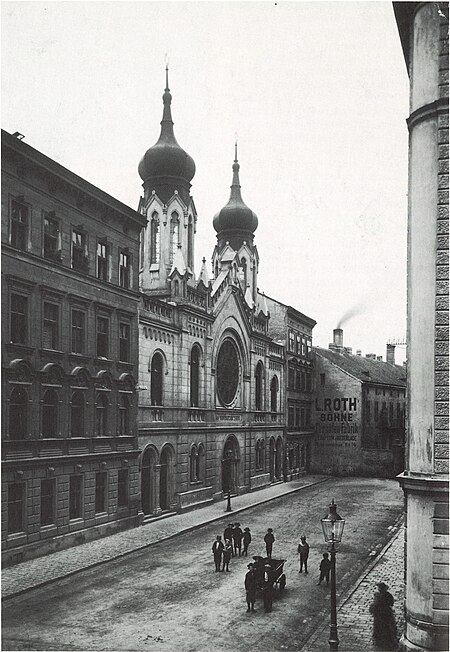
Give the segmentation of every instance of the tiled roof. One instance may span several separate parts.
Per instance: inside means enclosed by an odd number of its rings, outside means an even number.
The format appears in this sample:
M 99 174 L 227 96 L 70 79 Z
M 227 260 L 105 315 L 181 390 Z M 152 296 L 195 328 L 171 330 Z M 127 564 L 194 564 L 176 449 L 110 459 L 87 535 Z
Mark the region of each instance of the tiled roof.
M 405 367 L 397 365 L 392 365 L 385 362 L 359 356 L 343 352 L 337 352 L 332 350 L 314 347 L 314 351 L 319 355 L 327 359 L 346 372 L 364 382 L 377 384 L 392 385 L 406 387 L 406 371 Z

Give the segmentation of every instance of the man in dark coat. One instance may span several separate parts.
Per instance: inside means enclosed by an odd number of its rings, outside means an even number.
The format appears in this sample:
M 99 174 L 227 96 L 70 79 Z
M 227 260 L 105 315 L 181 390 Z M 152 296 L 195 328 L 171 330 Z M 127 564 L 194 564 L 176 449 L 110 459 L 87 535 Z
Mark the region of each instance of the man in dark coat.
M 323 558 L 321 562 L 319 567 L 320 571 L 320 575 L 318 584 L 321 584 L 322 580 L 325 579 L 328 586 L 329 582 L 329 579 L 331 567 L 331 563 L 328 553 L 323 553 Z
M 233 538 L 234 546 L 234 552 L 235 556 L 236 556 L 238 552 L 240 557 L 241 555 L 241 545 L 243 533 L 241 528 L 240 527 L 240 523 L 235 523 L 232 534 Z
M 308 574 L 307 566 L 307 562 L 309 554 L 309 545 L 306 541 L 306 537 L 302 535 L 297 551 L 299 555 L 299 573 L 302 573 L 303 565 L 305 570 L 305 574 Z
M 223 540 L 225 541 L 230 540 L 228 541 L 232 541 L 232 537 L 233 525 L 232 523 L 229 523 L 224 530 L 223 536 Z M 233 555 L 234 557 L 234 552 Z
M 263 600 L 265 613 L 272 612 L 273 593 L 273 589 L 274 577 L 271 565 L 267 563 L 264 568 Z
M 226 570 L 226 572 L 229 572 L 229 563 L 231 559 L 232 553 L 232 548 L 231 541 L 226 539 L 225 544 L 223 551 L 222 560 L 223 558 L 222 568 L 222 572 Z
M 247 558 L 248 552 L 248 547 L 251 542 L 251 535 L 250 530 L 247 526 L 246 528 L 245 526 L 242 540 L 243 542 L 243 553 Z
M 248 571 L 245 576 L 245 584 L 247 607 L 247 612 L 256 612 L 254 606 L 256 598 L 256 576 L 253 564 L 248 564 Z
M 264 541 L 266 545 L 266 553 L 268 558 L 271 559 L 272 555 L 272 549 L 275 538 L 273 534 L 273 532 L 272 528 L 268 528 L 268 530 L 265 536 L 264 537 Z
M 398 646 L 396 622 L 394 613 L 392 608 L 394 601 L 392 594 L 388 590 L 388 586 L 382 582 L 377 584 L 378 590 L 374 595 L 374 599 L 370 607 L 370 612 L 373 616 L 373 639 L 377 647 L 382 650 L 397 650 Z
M 215 542 L 213 543 L 212 550 L 214 558 L 215 566 L 215 571 L 218 572 L 220 571 L 220 566 L 222 554 L 224 549 L 224 545 L 221 539 L 221 535 L 218 535 Z

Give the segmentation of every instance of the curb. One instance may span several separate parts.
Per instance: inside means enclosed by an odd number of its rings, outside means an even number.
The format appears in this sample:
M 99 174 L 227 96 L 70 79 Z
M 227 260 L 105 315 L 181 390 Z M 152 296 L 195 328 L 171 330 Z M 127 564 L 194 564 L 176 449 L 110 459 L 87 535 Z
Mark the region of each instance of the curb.
M 337 607 L 337 612 L 341 611 L 345 605 L 363 582 L 380 561 L 399 535 L 401 529 L 404 525 L 404 514 L 397 518 L 392 527 L 393 531 L 388 540 L 381 548 L 379 552 L 375 550 L 375 557 L 369 561 L 360 575 L 350 588 L 346 590 L 340 598 Z M 306 648 L 311 644 L 314 644 L 318 637 L 320 632 L 325 625 L 322 621 L 315 629 L 301 647 L 299 651 L 300 652 Z M 329 608 L 322 610 L 321 617 L 329 613 Z
M 297 487 L 277 496 L 270 497 L 238 509 L 228 512 L 224 511 L 224 513 L 183 529 L 177 532 L 164 536 L 159 539 L 140 545 L 133 549 L 117 553 L 106 559 L 99 560 L 87 565 L 40 582 L 32 586 L 9 593 L 1 598 L 2 603 L 10 599 L 17 597 L 33 590 L 72 576 L 78 573 L 85 571 L 145 549 L 178 536 L 185 533 L 190 532 L 227 517 L 227 515 L 237 514 L 249 509 L 253 508 L 271 501 L 282 498 L 298 491 L 329 481 L 333 477 L 330 476 L 317 481 Z

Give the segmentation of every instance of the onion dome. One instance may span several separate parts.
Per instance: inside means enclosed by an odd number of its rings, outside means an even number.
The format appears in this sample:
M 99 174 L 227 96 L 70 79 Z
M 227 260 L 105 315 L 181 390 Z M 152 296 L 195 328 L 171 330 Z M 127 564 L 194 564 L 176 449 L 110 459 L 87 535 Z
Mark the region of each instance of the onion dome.
M 237 158 L 237 142 L 235 145 L 235 159 L 233 165 L 233 177 L 230 196 L 228 203 L 214 216 L 213 225 L 216 231 L 220 250 L 227 240 L 229 241 L 234 250 L 238 250 L 244 241 L 253 243 L 253 234 L 258 225 L 258 219 L 256 215 L 244 202 L 241 195 L 241 189 L 239 177 L 239 171 L 240 167 Z
M 164 106 L 161 124 L 161 132 L 158 140 L 155 145 L 146 151 L 138 166 L 138 172 L 144 182 L 144 187 L 150 191 L 155 189 L 158 195 L 163 194 L 161 198 L 166 202 L 176 189 L 181 192 L 186 187 L 189 195 L 190 182 L 195 174 L 195 163 L 191 156 L 182 149 L 175 138 L 171 113 L 171 106 L 172 96 L 169 89 L 168 80 L 168 69 L 166 66 L 166 87 L 162 97 Z

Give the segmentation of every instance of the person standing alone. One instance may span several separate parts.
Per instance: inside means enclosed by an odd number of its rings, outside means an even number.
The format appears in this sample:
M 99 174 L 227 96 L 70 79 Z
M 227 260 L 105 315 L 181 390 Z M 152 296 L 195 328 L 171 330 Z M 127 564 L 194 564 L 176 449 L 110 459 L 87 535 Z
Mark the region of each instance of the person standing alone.
M 245 576 L 245 584 L 247 607 L 247 612 L 256 612 L 254 606 L 256 598 L 256 576 L 253 564 L 248 564 L 248 571 Z
M 224 549 L 224 545 L 221 539 L 221 535 L 218 535 L 215 542 L 213 543 L 212 550 L 214 558 L 215 566 L 215 571 L 218 572 L 220 571 L 220 567 L 222 554 Z
M 271 559 L 272 555 L 272 549 L 275 538 L 273 534 L 273 532 L 272 528 L 268 528 L 266 535 L 264 536 L 264 540 L 266 547 L 266 553 L 268 558 Z
M 297 551 L 299 556 L 299 573 L 302 573 L 303 566 L 305 570 L 305 574 L 308 574 L 307 566 L 307 562 L 309 554 L 309 545 L 306 541 L 306 537 L 302 536 L 298 545 Z

